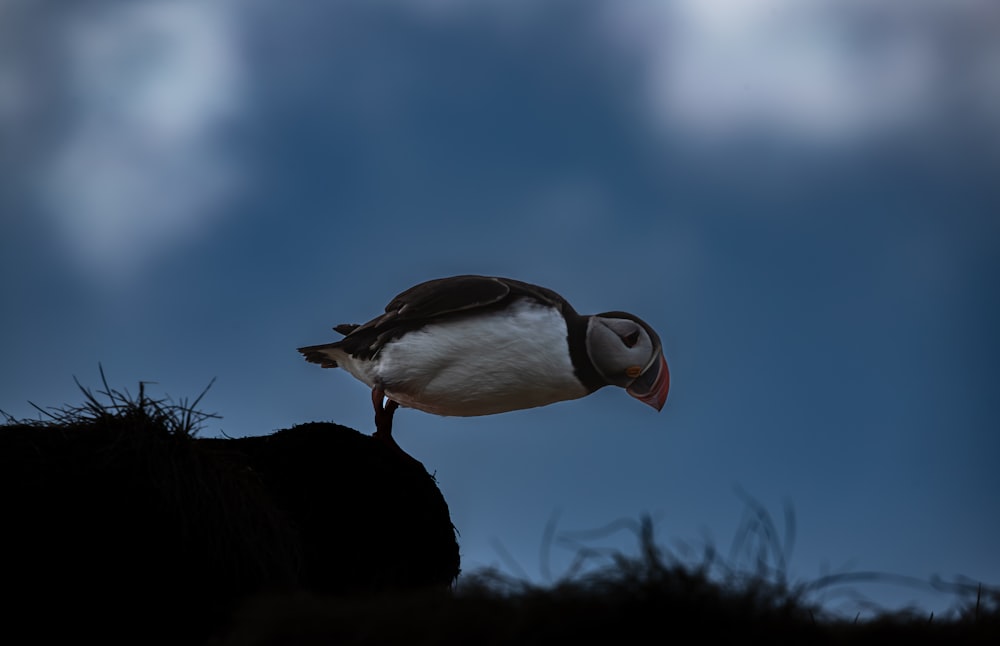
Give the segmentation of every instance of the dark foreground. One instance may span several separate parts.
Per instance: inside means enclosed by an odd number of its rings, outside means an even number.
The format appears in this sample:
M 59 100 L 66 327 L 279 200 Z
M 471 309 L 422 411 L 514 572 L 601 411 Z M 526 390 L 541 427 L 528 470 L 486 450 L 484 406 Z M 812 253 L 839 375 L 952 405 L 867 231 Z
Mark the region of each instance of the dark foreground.
M 668 563 L 645 535 L 640 558 L 619 558 L 614 566 L 548 587 L 537 587 L 486 573 L 459 576 L 459 550 L 446 503 L 423 466 L 397 455 L 381 442 L 333 423 L 307 423 L 263 437 L 201 440 L 194 434 L 204 417 L 190 406 L 129 396 L 107 389 L 104 403 L 87 391 L 83 406 L 54 410 L 41 421 L 10 420 L 0 428 L 0 512 L 2 516 L 0 579 L 5 592 L 0 614 L 4 641 L 40 643 L 57 640 L 74 642 L 241 645 L 318 644 L 514 644 L 662 642 L 873 643 L 1000 644 L 1000 590 L 986 589 L 947 619 L 898 614 L 855 623 L 829 617 L 785 587 L 756 577 L 721 585 L 699 569 Z

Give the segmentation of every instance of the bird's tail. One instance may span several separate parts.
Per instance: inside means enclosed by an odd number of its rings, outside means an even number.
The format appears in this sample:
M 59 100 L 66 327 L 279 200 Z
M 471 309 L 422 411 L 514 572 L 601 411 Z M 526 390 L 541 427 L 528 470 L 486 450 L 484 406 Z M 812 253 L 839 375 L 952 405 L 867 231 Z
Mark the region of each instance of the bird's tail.
M 330 351 L 340 346 L 339 342 L 331 343 L 301 347 L 297 349 L 304 357 L 308 361 L 319 365 L 324 368 L 334 368 L 339 366 Z

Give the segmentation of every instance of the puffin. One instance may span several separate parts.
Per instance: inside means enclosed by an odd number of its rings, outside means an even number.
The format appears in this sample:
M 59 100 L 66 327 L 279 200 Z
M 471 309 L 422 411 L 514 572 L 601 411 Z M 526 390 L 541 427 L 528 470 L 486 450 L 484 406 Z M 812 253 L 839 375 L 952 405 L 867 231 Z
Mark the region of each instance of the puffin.
M 363 324 L 341 324 L 332 328 L 344 338 L 333 342 L 297 348 L 307 361 L 325 368 L 341 368 L 371 389 L 376 429 L 374 436 L 399 449 L 392 437 L 393 412 L 400 406 L 442 416 L 483 416 L 530 408 L 581 398 L 609 385 L 619 387 L 635 398 L 660 412 L 668 396 L 670 377 L 660 338 L 651 326 L 637 316 L 620 310 L 591 315 L 579 315 L 565 298 L 550 289 L 508 278 L 476 275 L 460 275 L 421 282 L 392 298 L 383 313 Z

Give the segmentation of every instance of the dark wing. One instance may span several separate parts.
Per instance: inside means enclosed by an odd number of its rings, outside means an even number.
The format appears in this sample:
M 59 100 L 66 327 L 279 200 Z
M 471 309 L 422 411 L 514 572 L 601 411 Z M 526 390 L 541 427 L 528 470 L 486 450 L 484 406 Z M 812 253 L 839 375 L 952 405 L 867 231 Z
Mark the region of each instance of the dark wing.
M 469 275 L 431 280 L 414 286 L 396 296 L 386 307 L 386 314 L 371 323 L 377 322 L 382 319 L 417 320 L 431 318 L 437 318 L 458 312 L 477 309 L 501 302 L 511 293 L 510 284 L 499 278 Z
M 418 329 L 429 322 L 502 307 L 517 298 L 527 298 L 572 311 L 564 299 L 551 290 L 510 279 L 472 275 L 464 275 L 432 280 L 413 286 L 392 299 L 382 315 L 361 325 L 339 325 L 334 329 L 346 335 L 344 339 L 324 347 L 334 346 L 350 354 L 364 358 L 371 357 L 388 341 L 410 331 Z

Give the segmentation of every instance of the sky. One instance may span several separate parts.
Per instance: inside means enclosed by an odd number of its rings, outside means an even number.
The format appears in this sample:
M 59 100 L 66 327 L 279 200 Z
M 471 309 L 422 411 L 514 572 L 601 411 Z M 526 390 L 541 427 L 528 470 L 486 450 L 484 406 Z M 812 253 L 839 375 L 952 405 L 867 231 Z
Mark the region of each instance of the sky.
M 459 533 L 463 573 L 491 567 L 544 584 L 566 573 L 581 547 L 637 554 L 637 539 L 627 528 L 648 513 L 659 544 L 681 556 L 710 544 L 729 557 L 751 496 L 781 524 L 785 506 L 795 511 L 795 544 L 786 556 L 792 580 L 859 571 L 1000 585 L 1000 436 L 997 432 L 1000 307 L 1000 8 L 991 0 L 691 0 L 616 2 L 409 1 L 268 3 L 261 0 L 158 0 L 71 3 L 1 0 L 0 25 L 0 410 L 20 419 L 82 400 L 76 383 L 99 389 L 101 367 L 113 388 L 189 400 L 213 383 L 200 406 L 212 414 L 201 435 L 255 436 L 315 420 L 374 430 L 368 389 L 347 374 L 306 364 L 294 348 L 335 340 L 332 325 L 373 319 L 398 292 L 423 280 L 464 273 L 508 276 L 555 289 L 583 313 L 626 309 L 659 331 L 671 371 L 673 389 L 660 414 L 611 387 L 572 402 L 489 417 L 443 418 L 405 409 L 397 413 L 394 437 L 436 477 Z M 955 599 L 920 588 L 883 582 L 828 589 L 820 601 L 835 611 L 852 612 L 859 594 L 883 606 L 945 611 Z

